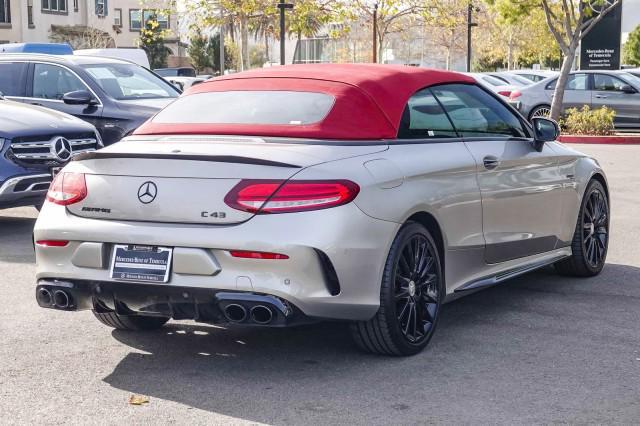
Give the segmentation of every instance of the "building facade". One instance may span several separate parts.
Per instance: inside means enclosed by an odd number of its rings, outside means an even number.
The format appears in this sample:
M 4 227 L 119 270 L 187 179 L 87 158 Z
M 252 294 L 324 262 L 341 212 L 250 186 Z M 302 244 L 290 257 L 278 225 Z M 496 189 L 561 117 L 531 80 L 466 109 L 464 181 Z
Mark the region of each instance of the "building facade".
M 125 48 L 138 47 L 140 30 L 148 19 L 155 14 L 161 27 L 169 32 L 165 42 L 174 57 L 182 57 L 186 56 L 186 49 L 180 41 L 180 32 L 179 23 L 176 15 L 165 15 L 156 12 L 167 7 L 167 1 L 145 2 L 146 9 L 141 6 L 140 0 L 0 0 L 0 43 L 66 41 L 65 36 L 85 38 L 88 43 L 97 43 L 94 36 L 102 34 L 101 39 L 105 46 L 82 46 L 86 47 L 121 47 Z

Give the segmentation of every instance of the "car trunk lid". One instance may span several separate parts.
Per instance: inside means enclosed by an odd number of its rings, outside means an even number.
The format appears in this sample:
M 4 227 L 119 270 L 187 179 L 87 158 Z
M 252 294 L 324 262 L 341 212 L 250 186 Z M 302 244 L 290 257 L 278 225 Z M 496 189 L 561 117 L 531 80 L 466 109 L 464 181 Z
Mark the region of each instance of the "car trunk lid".
M 250 219 L 254 214 L 230 208 L 224 201 L 226 195 L 243 179 L 287 180 L 304 168 L 321 163 L 386 150 L 386 145 L 339 146 L 326 144 L 270 143 L 258 138 L 216 137 L 147 137 L 129 139 L 96 152 L 79 155 L 67 170 L 85 174 L 88 196 L 80 202 L 67 207 L 70 212 L 82 217 L 117 220 L 224 225 L 240 223 Z

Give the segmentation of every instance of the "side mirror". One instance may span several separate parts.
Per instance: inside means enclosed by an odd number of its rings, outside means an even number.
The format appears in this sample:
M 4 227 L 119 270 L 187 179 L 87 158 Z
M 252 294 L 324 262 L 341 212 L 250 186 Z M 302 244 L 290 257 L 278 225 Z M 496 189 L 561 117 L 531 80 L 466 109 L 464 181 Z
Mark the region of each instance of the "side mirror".
M 90 92 L 84 90 L 75 91 L 69 92 L 64 94 L 62 100 L 65 104 L 72 105 L 96 105 L 97 101 L 93 97 Z
M 534 132 L 534 147 L 539 152 L 543 150 L 544 143 L 555 141 L 560 135 L 560 129 L 558 123 L 551 119 L 540 117 L 534 117 L 532 121 Z
M 638 91 L 631 86 L 629 85 L 624 85 L 621 89 L 622 92 L 628 94 L 634 94 Z

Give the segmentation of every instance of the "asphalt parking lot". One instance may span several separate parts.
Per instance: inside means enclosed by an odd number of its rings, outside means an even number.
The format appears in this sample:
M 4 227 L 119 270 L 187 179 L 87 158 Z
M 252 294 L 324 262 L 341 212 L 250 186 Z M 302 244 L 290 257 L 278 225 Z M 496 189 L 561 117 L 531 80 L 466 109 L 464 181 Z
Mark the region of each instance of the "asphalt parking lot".
M 341 324 L 323 324 L 294 329 L 275 330 L 213 327 L 189 322 L 171 322 L 162 331 L 138 334 L 114 331 L 99 324 L 89 312 L 69 313 L 40 309 L 34 299 L 34 257 L 30 239 L 37 211 L 31 208 L 0 211 L 0 424 L 80 423 L 85 424 L 206 424 L 231 423 L 310 424 L 388 424 L 463 423 L 467 424 L 594 423 L 636 424 L 640 416 L 640 167 L 640 146 L 575 146 L 599 159 L 609 178 L 612 191 L 612 235 L 607 267 L 599 277 L 585 280 L 563 278 L 546 269 L 445 305 L 438 331 L 426 351 L 412 358 L 386 358 L 357 352 L 347 332 Z M 131 393 L 149 396 L 149 403 L 138 407 L 127 404 Z

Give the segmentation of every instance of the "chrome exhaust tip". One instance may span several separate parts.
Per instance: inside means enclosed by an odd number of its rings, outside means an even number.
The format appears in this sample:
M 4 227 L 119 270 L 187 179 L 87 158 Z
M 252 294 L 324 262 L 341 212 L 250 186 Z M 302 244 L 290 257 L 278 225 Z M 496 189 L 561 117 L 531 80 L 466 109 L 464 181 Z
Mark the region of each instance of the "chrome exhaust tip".
M 56 290 L 53 295 L 53 299 L 54 305 L 58 308 L 65 309 L 69 307 L 70 305 L 70 299 L 69 295 L 65 292 L 61 290 Z
M 273 319 L 273 314 L 272 310 L 268 307 L 264 305 L 258 305 L 251 308 L 250 313 L 251 319 L 254 323 L 265 325 L 270 323 Z
M 47 289 L 43 287 L 38 290 L 37 295 L 37 300 L 41 305 L 45 305 L 47 306 L 51 305 L 52 301 L 52 296 L 51 292 Z
M 247 317 L 247 312 L 245 308 L 241 305 L 237 304 L 228 304 L 224 309 L 224 314 L 227 319 L 231 322 L 240 322 L 244 321 Z

